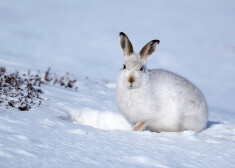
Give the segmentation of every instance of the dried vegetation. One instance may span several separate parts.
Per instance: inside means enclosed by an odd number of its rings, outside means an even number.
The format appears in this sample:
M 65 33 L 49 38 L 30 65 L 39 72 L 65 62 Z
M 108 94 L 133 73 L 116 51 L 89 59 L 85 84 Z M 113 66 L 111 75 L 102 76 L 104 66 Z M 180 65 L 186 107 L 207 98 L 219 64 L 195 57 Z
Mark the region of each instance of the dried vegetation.
M 0 106 L 4 105 L 7 108 L 11 107 L 14 108 L 24 111 L 30 110 L 34 105 L 39 107 L 42 103 L 43 98 L 40 96 L 44 93 L 41 87 L 44 84 L 56 85 L 62 87 L 67 88 L 71 88 L 77 90 L 78 88 L 76 83 L 77 81 L 73 79 L 70 78 L 70 74 L 68 73 L 67 73 L 63 76 L 58 78 L 56 74 L 51 75 L 50 71 L 50 67 L 44 74 L 41 74 L 39 70 L 36 74 L 31 74 L 30 70 L 26 73 L 21 74 L 17 71 L 12 73 L 8 73 L 6 72 L 6 68 L 2 67 L 0 67 Z

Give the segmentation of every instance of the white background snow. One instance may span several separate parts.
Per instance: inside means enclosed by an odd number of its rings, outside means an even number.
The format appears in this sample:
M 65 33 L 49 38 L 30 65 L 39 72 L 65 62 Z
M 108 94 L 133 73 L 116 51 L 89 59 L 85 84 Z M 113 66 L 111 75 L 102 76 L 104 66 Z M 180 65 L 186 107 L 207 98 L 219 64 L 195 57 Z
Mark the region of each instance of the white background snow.
M 35 72 L 39 69 L 43 71 L 49 67 L 60 76 L 69 71 L 78 81 L 79 90 L 75 91 L 49 85 L 43 85 L 45 99 L 40 107 L 35 106 L 32 110 L 25 112 L 20 111 L 0 105 L 0 168 L 27 167 L 139 167 L 218 167 L 231 168 L 235 165 L 235 67 L 235 2 L 231 0 L 221 1 L 209 0 L 205 1 L 171 0 L 122 1 L 94 0 L 81 1 L 73 0 L 38 0 L 0 0 L 0 66 L 6 67 L 8 71 L 16 71 L 25 72 L 29 69 Z M 180 133 L 133 132 L 128 124 L 118 112 L 114 101 L 115 85 L 118 72 L 122 65 L 122 54 L 119 42 L 119 31 L 125 32 L 132 42 L 136 53 L 150 40 L 159 39 L 161 42 L 156 52 L 150 57 L 148 68 L 163 68 L 184 76 L 197 85 L 204 93 L 208 103 L 210 115 L 207 129 L 200 133 L 187 131 Z

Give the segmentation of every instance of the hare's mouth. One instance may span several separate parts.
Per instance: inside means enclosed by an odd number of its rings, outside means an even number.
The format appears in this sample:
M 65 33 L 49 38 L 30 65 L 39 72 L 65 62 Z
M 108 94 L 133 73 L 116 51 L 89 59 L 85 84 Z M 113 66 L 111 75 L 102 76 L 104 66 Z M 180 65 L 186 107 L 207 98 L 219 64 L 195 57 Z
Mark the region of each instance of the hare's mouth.
M 135 89 L 136 87 L 132 85 L 128 86 L 128 89 Z
M 127 85 L 127 89 L 135 89 L 139 87 L 138 83 L 134 82 L 136 83 L 130 83 Z
M 134 87 L 133 86 L 129 86 L 128 89 L 133 89 Z
M 133 83 L 131 83 L 128 85 L 128 89 L 133 89 Z

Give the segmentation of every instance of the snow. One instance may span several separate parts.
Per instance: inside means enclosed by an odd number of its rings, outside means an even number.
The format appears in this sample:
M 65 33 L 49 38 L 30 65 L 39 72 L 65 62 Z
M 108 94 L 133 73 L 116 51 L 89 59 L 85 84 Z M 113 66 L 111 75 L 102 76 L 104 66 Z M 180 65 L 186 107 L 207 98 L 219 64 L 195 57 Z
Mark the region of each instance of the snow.
M 235 137 L 235 84 L 235 34 L 234 9 L 235 5 L 234 1 L 210 0 L 202 2 L 181 0 L 176 2 L 172 0 L 158 1 L 97 1 L 92 0 L 82 1 L 43 0 L 39 1 L 15 0 L 10 1 L 2 0 L 0 4 L 0 66 L 6 67 L 8 71 L 16 71 L 25 72 L 29 69 L 35 72 L 39 69 L 45 72 L 49 66 L 57 74 L 62 75 L 69 71 L 78 82 L 78 91 L 46 84 L 41 87 L 45 93 L 41 96 L 45 99 L 39 107 L 35 106 L 29 111 L 20 111 L 0 105 L 0 168 L 22 167 L 147 167 L 234 167 Z M 161 42 L 156 52 L 149 60 L 148 68 L 163 68 L 179 74 L 187 78 L 198 86 L 204 93 L 208 103 L 210 115 L 207 129 L 200 133 L 196 133 L 188 131 L 177 133 L 134 132 L 117 110 L 114 99 L 116 78 L 119 70 L 122 66 L 122 55 L 119 43 L 119 31 L 125 32 L 129 37 L 137 53 L 149 40 L 159 39 Z

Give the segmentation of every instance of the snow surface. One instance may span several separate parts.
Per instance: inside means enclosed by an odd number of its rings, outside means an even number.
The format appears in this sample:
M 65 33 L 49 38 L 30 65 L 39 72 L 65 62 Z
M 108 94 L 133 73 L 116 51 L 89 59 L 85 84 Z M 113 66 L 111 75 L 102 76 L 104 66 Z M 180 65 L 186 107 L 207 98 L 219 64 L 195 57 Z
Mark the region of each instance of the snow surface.
M 155 1 L 151 0 L 144 1 L 120 1 L 94 0 L 84 1 L 42 0 L 38 1 L 20 0 L 0 0 L 0 65 L 11 71 L 19 70 L 26 73 L 28 69 L 36 72 L 38 68 L 45 71 L 49 67 L 58 74 L 62 74 L 68 71 L 78 80 L 79 87 L 78 91 L 47 85 L 42 86 L 45 92 L 42 96 L 46 99 L 40 107 L 35 107 L 30 111 L 23 112 L 0 106 L 0 168 L 23 167 L 144 167 L 235 167 L 235 102 L 235 32 L 235 2 L 230 0 L 224 1 L 194 1 L 182 0 L 178 1 L 168 0 Z M 133 44 L 137 52 L 149 41 L 158 38 L 161 42 L 156 52 L 149 60 L 149 68 L 163 68 L 177 73 L 187 78 L 198 86 L 204 93 L 208 102 L 210 115 L 207 129 L 200 133 L 189 132 L 175 133 L 134 132 L 116 109 L 114 98 L 115 86 L 117 74 L 122 65 L 122 57 L 118 35 L 120 31 L 126 32 Z

